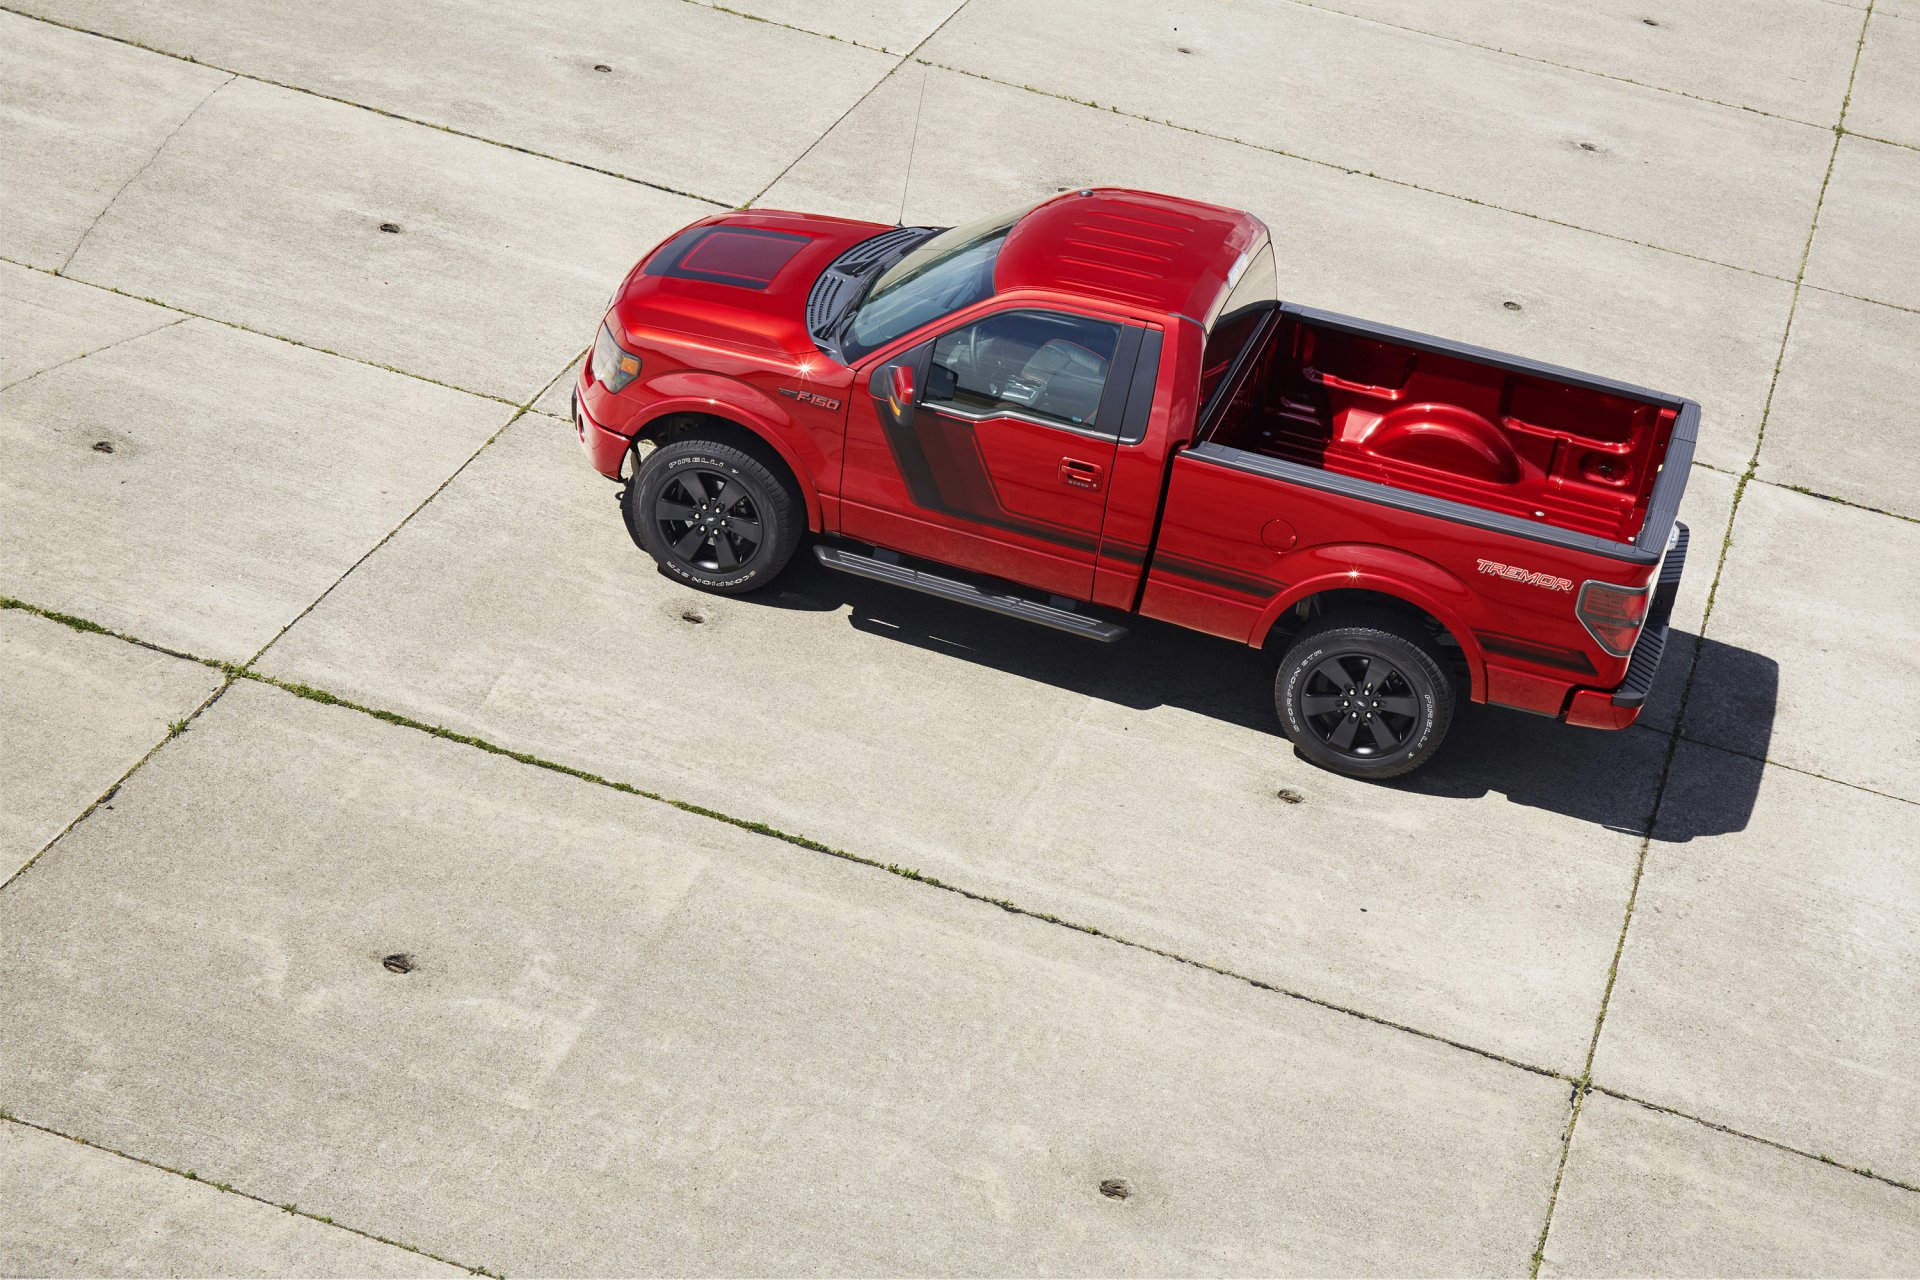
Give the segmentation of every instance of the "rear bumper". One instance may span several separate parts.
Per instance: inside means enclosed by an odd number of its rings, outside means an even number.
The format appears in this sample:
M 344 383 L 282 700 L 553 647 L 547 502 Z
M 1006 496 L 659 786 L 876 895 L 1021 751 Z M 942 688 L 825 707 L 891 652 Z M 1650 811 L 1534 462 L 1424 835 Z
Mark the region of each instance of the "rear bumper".
M 1687 557 L 1689 534 L 1686 525 L 1676 522 L 1676 539 L 1661 564 L 1646 623 L 1629 658 L 1627 674 L 1621 685 L 1612 690 L 1575 690 L 1564 717 L 1569 724 L 1617 730 L 1635 723 L 1654 687 L 1669 635 L 1671 614 Z
M 626 454 L 630 444 L 629 439 L 605 428 L 594 422 L 582 405 L 577 389 L 573 394 L 571 411 L 578 439 L 595 469 L 610 478 L 619 479 Z

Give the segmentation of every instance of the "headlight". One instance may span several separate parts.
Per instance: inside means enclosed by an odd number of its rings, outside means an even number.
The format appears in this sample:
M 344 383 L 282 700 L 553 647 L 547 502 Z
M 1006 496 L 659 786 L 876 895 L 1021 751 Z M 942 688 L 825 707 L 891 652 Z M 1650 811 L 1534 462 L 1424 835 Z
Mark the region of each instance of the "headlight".
M 619 393 L 637 377 L 641 369 L 641 359 L 619 346 L 610 328 L 604 322 L 592 348 L 590 365 L 593 378 L 611 393 Z

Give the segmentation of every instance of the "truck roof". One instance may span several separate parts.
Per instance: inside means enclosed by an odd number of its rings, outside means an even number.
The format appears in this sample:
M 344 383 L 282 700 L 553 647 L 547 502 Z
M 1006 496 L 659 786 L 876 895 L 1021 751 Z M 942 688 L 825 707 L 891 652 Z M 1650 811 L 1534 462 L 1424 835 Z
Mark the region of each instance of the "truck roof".
M 1205 322 L 1231 283 L 1236 265 L 1268 235 L 1265 225 L 1251 213 L 1172 196 L 1120 188 L 1096 188 L 1067 193 L 1034 207 L 1014 225 L 999 255 L 993 276 L 996 293 L 1028 287 L 1096 297 Z

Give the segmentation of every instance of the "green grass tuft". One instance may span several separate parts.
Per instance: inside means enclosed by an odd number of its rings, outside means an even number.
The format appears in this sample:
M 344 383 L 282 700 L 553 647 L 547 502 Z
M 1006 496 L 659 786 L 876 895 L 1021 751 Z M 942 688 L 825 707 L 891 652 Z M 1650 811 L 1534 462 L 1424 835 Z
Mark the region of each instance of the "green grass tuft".
M 68 627 L 76 632 L 115 635 L 110 629 L 87 619 L 35 606 L 8 596 L 0 596 L 0 609 L 12 609 L 24 611 Z

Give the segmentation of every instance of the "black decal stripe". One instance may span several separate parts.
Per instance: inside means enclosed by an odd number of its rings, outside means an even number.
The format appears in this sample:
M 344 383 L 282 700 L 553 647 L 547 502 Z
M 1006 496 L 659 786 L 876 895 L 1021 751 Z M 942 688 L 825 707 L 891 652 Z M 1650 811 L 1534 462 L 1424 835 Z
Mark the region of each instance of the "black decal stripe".
M 1161 553 L 1155 556 L 1152 568 L 1154 573 L 1169 572 L 1178 576 L 1222 587 L 1237 593 L 1268 599 L 1277 594 L 1286 585 L 1271 580 L 1236 574 L 1213 565 Z
M 1015 518 L 997 506 L 994 511 L 963 510 L 955 508 L 944 499 L 920 435 L 913 426 L 896 423 L 882 406 L 878 412 L 890 450 L 915 505 L 930 511 L 1008 531 L 1081 552 L 1092 553 L 1098 546 L 1092 537 Z
M 924 508 L 948 514 L 960 514 L 948 510 L 942 500 L 929 463 L 918 435 L 909 427 L 894 421 L 891 414 L 882 406 L 879 413 L 893 458 L 915 504 Z
M 1587 675 L 1598 674 L 1586 652 L 1543 645 L 1493 633 L 1475 632 L 1474 635 L 1486 652 Z

